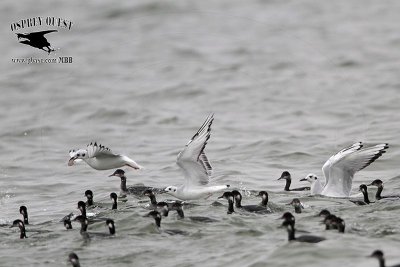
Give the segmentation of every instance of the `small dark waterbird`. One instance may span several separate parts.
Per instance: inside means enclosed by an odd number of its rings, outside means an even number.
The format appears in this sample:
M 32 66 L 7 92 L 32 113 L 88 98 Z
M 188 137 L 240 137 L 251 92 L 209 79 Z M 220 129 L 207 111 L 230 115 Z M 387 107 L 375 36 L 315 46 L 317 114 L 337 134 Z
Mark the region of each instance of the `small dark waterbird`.
M 288 171 L 284 171 L 283 173 L 282 171 L 281 177 L 276 180 L 280 180 L 282 179 L 286 180 L 286 185 L 285 183 L 284 191 L 303 191 L 310 190 L 310 187 L 303 187 L 291 189 L 290 187 L 291 183 L 291 175 Z

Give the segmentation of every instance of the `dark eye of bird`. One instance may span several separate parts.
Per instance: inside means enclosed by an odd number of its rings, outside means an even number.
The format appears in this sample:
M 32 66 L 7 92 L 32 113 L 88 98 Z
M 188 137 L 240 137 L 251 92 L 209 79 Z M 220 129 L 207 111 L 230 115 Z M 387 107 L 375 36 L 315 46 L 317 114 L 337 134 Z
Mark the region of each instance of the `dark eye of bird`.
M 86 154 L 82 154 L 83 158 L 85 155 Z
M 77 154 L 78 158 L 80 155 L 81 154 Z

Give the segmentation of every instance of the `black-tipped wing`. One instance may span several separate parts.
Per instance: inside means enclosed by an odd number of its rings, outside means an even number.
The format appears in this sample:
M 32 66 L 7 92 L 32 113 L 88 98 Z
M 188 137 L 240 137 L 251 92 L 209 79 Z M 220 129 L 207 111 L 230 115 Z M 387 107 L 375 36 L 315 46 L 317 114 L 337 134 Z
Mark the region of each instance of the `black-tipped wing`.
M 102 144 L 97 144 L 97 142 L 95 142 L 87 145 L 88 156 L 91 157 L 104 157 L 117 156 L 117 154 L 114 154 L 110 149 L 106 147 L 101 145 Z
M 186 180 L 186 185 L 203 185 L 208 184 L 212 171 L 211 165 L 204 151 L 206 144 L 210 137 L 211 130 L 211 126 L 213 121 L 213 113 L 207 117 L 207 118 L 203 124 L 197 132 L 188 143 L 182 151 L 178 154 L 177 161 L 178 166 L 182 169 Z

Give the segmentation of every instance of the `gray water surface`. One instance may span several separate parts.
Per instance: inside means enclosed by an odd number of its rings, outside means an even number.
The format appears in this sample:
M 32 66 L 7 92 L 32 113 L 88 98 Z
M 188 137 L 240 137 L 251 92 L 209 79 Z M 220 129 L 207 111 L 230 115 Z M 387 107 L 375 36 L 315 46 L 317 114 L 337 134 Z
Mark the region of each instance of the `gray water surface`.
M 400 192 L 398 161 L 400 155 L 399 136 L 400 1 L 282 1 L 266 0 L 244 1 L 15 1 L 7 0 L 0 3 L 1 52 L 0 101 L 0 225 L 0 266 L 67 266 L 67 256 L 73 250 L 80 256 L 82 266 L 351 266 L 378 266 L 378 261 L 365 257 L 377 248 L 384 251 L 389 265 L 399 262 L 399 217 L 400 201 L 381 201 L 361 208 L 347 201 L 309 196 L 305 193 L 283 193 L 284 182 L 276 180 L 285 169 L 292 173 L 294 187 L 306 186 L 298 180 L 311 172 L 322 178 L 321 166 L 330 156 L 342 148 L 360 140 L 370 144 L 385 142 L 390 144 L 389 152 L 354 177 L 353 194 L 357 193 L 358 186 L 378 178 L 385 182 L 385 194 Z M 270 201 L 283 210 L 269 215 L 254 215 L 241 212 L 226 215 L 227 203 L 220 200 L 221 206 L 212 206 L 218 195 L 195 202 L 200 205 L 185 211 L 187 215 L 211 216 L 219 222 L 202 224 L 178 220 L 174 213 L 162 220 L 162 228 L 187 230 L 188 236 L 170 236 L 157 232 L 151 219 L 141 217 L 149 211 L 142 207 L 144 199 L 128 196 L 127 201 L 119 203 L 119 212 L 110 211 L 109 193 L 119 190 L 119 179 L 106 177 L 114 171 L 96 171 L 84 164 L 68 167 L 68 151 L 96 140 L 116 152 L 128 155 L 146 168 L 142 171 L 127 170 L 128 185 L 139 183 L 157 187 L 180 184 L 184 179 L 175 161 L 177 155 L 211 111 L 215 113 L 212 136 L 205 150 L 214 168 L 213 180 L 244 190 L 243 204 L 255 204 L 260 200 L 247 190 L 267 190 L 270 194 Z M 112 238 L 93 239 L 90 243 L 84 243 L 79 233 L 79 225 L 74 223 L 74 230 L 66 231 L 59 219 L 71 212 L 79 213 L 75 206 L 87 189 L 92 189 L 96 201 L 105 207 L 94 211 L 115 220 L 117 235 Z M 72 29 L 49 34 L 48 38 L 58 50 L 54 55 L 20 44 L 10 28 L 11 22 L 38 15 L 62 17 L 74 21 Z M 302 214 L 296 215 L 297 228 L 326 237 L 327 241 L 317 244 L 288 244 L 286 230 L 278 228 L 283 211 L 292 211 L 292 207 L 284 205 L 297 196 L 307 205 Z M 326 207 L 346 220 L 346 233 L 327 232 L 314 215 Z M 73 56 L 73 64 L 19 64 L 11 62 L 11 58 Z M 14 219 L 22 218 L 18 211 L 20 205 L 28 206 L 31 224 L 27 228 L 28 240 L 19 240 L 18 230 L 8 228 Z M 98 223 L 89 226 L 89 231 L 106 232 L 105 225 Z M 370 189 L 370 198 L 374 200 L 375 189 Z

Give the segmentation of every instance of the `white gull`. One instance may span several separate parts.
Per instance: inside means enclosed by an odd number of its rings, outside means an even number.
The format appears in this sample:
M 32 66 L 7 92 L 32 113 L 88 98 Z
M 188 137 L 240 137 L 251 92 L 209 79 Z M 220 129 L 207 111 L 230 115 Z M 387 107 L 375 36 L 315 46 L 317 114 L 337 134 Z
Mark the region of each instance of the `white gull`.
M 387 148 L 390 147 L 386 143 L 364 148 L 362 142 L 358 142 L 348 147 L 343 149 L 328 159 L 322 168 L 323 173 L 325 177 L 325 184 L 324 186 L 315 174 L 309 174 L 300 181 L 307 181 L 311 183 L 311 195 L 322 195 L 332 197 L 349 197 L 351 191 L 354 174 L 368 166 L 385 153 Z
M 91 168 L 98 170 L 106 170 L 118 168 L 125 166 L 131 167 L 135 169 L 142 169 L 142 167 L 135 162 L 135 161 L 124 155 L 117 154 L 113 153 L 110 149 L 99 144 L 95 143 L 88 144 L 86 149 L 71 150 L 69 153 L 70 159 L 68 162 L 68 166 L 72 166 L 76 162 L 82 160 L 88 164 Z
M 207 118 L 196 134 L 192 138 L 184 148 L 177 156 L 177 164 L 183 172 L 185 179 L 185 183 L 180 186 L 169 186 L 164 189 L 165 192 L 181 200 L 191 200 L 209 196 L 213 193 L 221 191 L 229 188 L 229 185 L 222 185 L 206 186 L 209 184 L 212 168 L 210 163 L 204 152 L 205 147 L 210 137 L 211 127 L 213 120 L 213 113 L 207 117 Z

